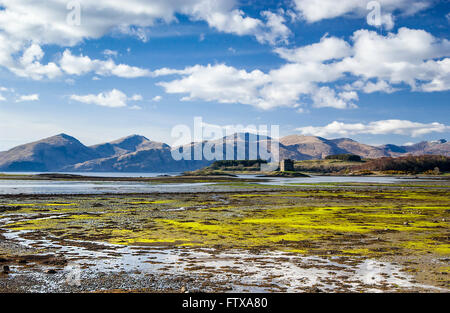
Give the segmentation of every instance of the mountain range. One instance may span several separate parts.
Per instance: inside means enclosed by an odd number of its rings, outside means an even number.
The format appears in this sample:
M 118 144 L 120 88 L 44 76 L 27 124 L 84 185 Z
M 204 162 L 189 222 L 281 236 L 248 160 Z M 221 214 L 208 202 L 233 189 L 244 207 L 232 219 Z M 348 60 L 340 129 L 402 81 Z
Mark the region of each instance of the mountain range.
M 164 143 L 152 141 L 143 136 L 133 135 L 110 142 L 91 146 L 85 146 L 77 139 L 65 134 L 60 134 L 55 136 L 19 146 L 4 152 L 0 152 L 0 171 L 22 171 L 45 172 L 51 171 L 70 172 L 174 172 L 194 170 L 208 165 L 212 162 L 207 160 L 197 161 L 183 160 L 179 161 L 173 160 L 172 151 L 181 147 L 171 147 Z M 329 155 L 346 153 L 357 154 L 364 158 L 396 157 L 410 154 L 415 155 L 432 154 L 450 156 L 450 143 L 443 139 L 437 141 L 423 142 L 415 144 L 400 146 L 389 144 L 381 146 L 372 146 L 360 143 L 348 138 L 332 139 L 310 136 L 292 135 L 280 138 L 280 159 L 288 158 L 296 160 L 322 159 Z M 266 144 L 270 147 L 271 138 L 241 133 L 230 136 L 224 138 L 224 147 L 231 148 L 233 159 L 252 159 L 263 156 L 249 154 L 249 146 Z M 214 145 L 220 141 L 216 140 L 190 144 L 183 147 L 196 147 L 203 148 L 206 144 Z M 246 146 L 245 155 L 239 155 L 239 146 Z

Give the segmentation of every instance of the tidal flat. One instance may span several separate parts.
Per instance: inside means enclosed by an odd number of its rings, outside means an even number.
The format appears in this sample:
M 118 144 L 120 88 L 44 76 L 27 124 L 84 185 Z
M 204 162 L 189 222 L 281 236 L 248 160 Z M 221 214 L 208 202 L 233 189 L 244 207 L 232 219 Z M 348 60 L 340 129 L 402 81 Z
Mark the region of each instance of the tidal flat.
M 395 184 L 357 183 L 263 185 L 247 181 L 218 181 L 208 192 L 182 193 L 43 195 L 0 195 L 0 265 L 4 271 L 0 275 L 0 292 L 179 292 L 185 290 L 195 292 L 450 292 L 450 248 L 450 180 L 430 180 Z

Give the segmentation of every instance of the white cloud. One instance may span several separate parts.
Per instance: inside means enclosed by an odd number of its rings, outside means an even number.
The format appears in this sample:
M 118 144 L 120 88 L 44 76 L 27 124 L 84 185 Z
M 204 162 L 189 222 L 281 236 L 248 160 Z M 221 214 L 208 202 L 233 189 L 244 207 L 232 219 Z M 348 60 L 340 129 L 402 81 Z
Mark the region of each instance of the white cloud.
M 387 93 L 392 93 L 396 91 L 396 89 L 389 85 L 386 81 L 380 80 L 379 80 L 375 83 L 368 81 L 362 90 L 366 93 L 382 92 Z
M 292 49 L 274 49 L 280 56 L 290 62 L 266 73 L 258 70 L 248 71 L 223 64 L 211 65 L 198 65 L 181 69 L 162 68 L 151 73 L 153 77 L 170 76 L 176 75 L 182 77 L 158 83 L 170 94 L 187 94 L 181 100 L 188 101 L 193 99 L 223 103 L 238 103 L 250 105 L 263 109 L 269 109 L 277 107 L 298 107 L 304 105 L 309 98 L 315 107 L 331 107 L 339 109 L 354 108 L 359 98 L 357 91 L 367 93 L 380 92 L 391 93 L 404 88 L 404 84 L 409 85 L 411 90 L 430 92 L 450 90 L 450 43 L 447 39 L 440 40 L 425 31 L 402 28 L 396 33 L 388 33 L 385 37 L 373 31 L 362 30 L 356 31 L 352 37 L 352 43 L 333 37 L 324 37 L 317 43 Z M 343 78 L 351 82 L 342 87 L 336 84 Z M 344 92 L 337 92 L 335 88 L 343 88 Z
M 257 70 L 251 71 L 241 70 L 223 64 L 203 66 L 199 65 L 181 70 L 174 70 L 164 69 L 157 71 L 158 75 L 169 75 L 178 74 L 184 76 L 180 79 L 158 84 L 164 87 L 167 93 L 189 94 L 181 99 L 185 101 L 197 99 L 208 101 L 216 101 L 220 103 L 239 103 L 251 105 L 263 109 L 270 109 L 280 106 L 295 107 L 299 106 L 298 100 L 301 95 L 311 95 L 320 89 L 316 87 L 316 82 L 329 82 L 338 79 L 340 74 L 328 69 L 326 65 L 314 63 L 306 64 L 287 64 L 278 69 L 271 71 L 267 74 Z M 325 105 L 322 101 L 319 106 L 330 106 L 344 108 L 344 103 Z
M 337 59 L 341 59 L 348 56 L 352 55 L 352 50 L 350 45 L 344 40 L 333 37 L 324 37 L 319 41 L 321 42 L 306 46 L 295 49 L 279 48 L 274 50 L 283 58 L 291 62 L 295 63 L 316 62 L 320 62 Z
M 338 1 L 334 0 L 294 0 L 296 8 L 302 18 L 311 23 L 320 21 L 326 19 L 330 19 L 350 15 L 361 17 L 365 17 L 373 10 L 372 7 L 367 8 L 371 0 L 342 0 Z M 433 4 L 434 0 L 377 0 L 376 2 L 380 4 L 381 10 L 381 21 L 387 29 L 392 29 L 394 22 L 393 14 L 398 11 L 404 15 L 412 15 L 427 8 Z
M 104 55 L 107 56 L 111 56 L 116 57 L 118 56 L 118 52 L 113 50 L 107 49 L 106 48 L 103 52 Z
M 40 46 L 36 44 L 32 44 L 25 50 L 22 56 L 19 61 L 16 65 L 10 67 L 10 70 L 20 77 L 28 77 L 37 80 L 39 80 L 45 77 L 52 79 L 61 75 L 62 74 L 59 67 L 53 62 L 51 62 L 46 65 L 41 64 L 41 61 L 44 56 L 44 53 Z
M 138 94 L 134 94 L 130 99 L 130 100 L 135 101 L 142 101 L 143 99 L 142 95 Z
M 352 84 L 348 84 L 344 86 L 343 87 L 344 90 L 351 91 L 360 90 L 368 94 L 376 92 L 381 92 L 390 94 L 395 92 L 399 90 L 399 88 L 395 88 L 390 85 L 390 84 L 383 80 L 371 81 L 358 80 L 358 81 L 353 82 Z
M 94 104 L 107 107 L 114 108 L 126 107 L 129 101 L 139 101 L 143 99 L 141 95 L 134 95 L 131 97 L 129 97 L 124 93 L 116 89 L 106 92 L 102 92 L 96 95 L 95 94 L 81 95 L 71 95 L 70 99 L 80 102 L 90 104 Z
M 414 90 L 436 91 L 449 89 L 449 59 L 437 60 L 450 55 L 450 41 L 445 39 L 439 40 L 426 31 L 400 28 L 397 34 L 393 33 L 383 36 L 373 31 L 363 30 L 356 31 L 353 36 L 353 56 L 346 58 L 336 65 L 340 70 L 365 79 L 376 79 L 385 81 L 391 84 L 407 84 Z M 432 87 L 427 87 L 427 83 L 432 83 Z
M 0 102 L 5 101 L 6 101 L 6 99 L 1 93 L 0 95 Z
M 147 35 L 147 28 L 161 22 L 170 23 L 177 21 L 177 15 L 184 15 L 195 21 L 205 21 L 210 27 L 222 32 L 243 36 L 244 35 L 252 36 L 262 43 L 269 43 L 286 42 L 290 32 L 284 24 L 283 12 L 263 12 L 260 19 L 247 16 L 238 6 L 238 0 L 192 0 L 188 1 L 180 0 L 132 0 L 125 2 L 105 0 L 78 0 L 81 6 L 80 25 L 74 26 L 67 22 L 67 17 L 70 12 L 67 8 L 68 0 L 49 0 L 44 2 L 37 0 L 0 0 L 0 41 L 2 45 L 0 52 L 0 66 L 10 69 L 18 75 L 35 79 L 41 79 L 45 77 L 52 78 L 62 75 L 58 67 L 53 61 L 45 65 L 40 63 L 43 54 L 39 47 L 52 44 L 67 47 L 76 45 L 86 39 L 97 39 L 109 34 L 117 32 L 128 35 L 135 36 L 144 41 L 148 40 Z M 137 70 L 124 65 L 104 64 L 116 68 L 117 76 L 126 77 L 130 69 Z M 27 50 L 19 61 L 14 58 L 25 50 Z M 132 77 L 141 76 L 143 72 L 129 74 Z M 115 55 L 115 51 L 104 51 L 110 56 Z
M 39 101 L 39 94 L 31 94 L 29 95 L 20 95 L 16 100 L 16 102 L 24 102 Z
M 258 95 L 262 86 L 269 81 L 269 76 L 258 70 L 250 72 L 243 70 L 238 70 L 233 67 L 227 66 L 223 64 L 215 65 L 201 66 L 199 65 L 179 71 L 162 69 L 158 71 L 158 75 L 178 73 L 187 75 L 178 80 L 167 82 L 160 82 L 159 85 L 165 88 L 166 93 L 176 93 L 189 94 L 181 99 L 185 101 L 197 99 L 208 101 L 216 101 L 220 103 L 237 103 L 248 104 L 258 106 L 263 106 L 262 101 L 265 101 Z
M 115 76 L 125 78 L 133 78 L 150 76 L 151 72 L 145 69 L 124 64 L 116 64 L 112 59 L 104 60 L 93 60 L 86 56 L 81 55 L 77 56 L 73 55 L 69 50 L 65 50 L 61 58 L 56 62 L 50 62 L 45 65 L 40 63 L 44 56 L 44 52 L 38 44 L 33 44 L 24 50 L 22 57 L 16 62 L 12 62 L 8 67 L 12 72 L 21 77 L 30 78 L 36 80 L 40 80 L 44 78 L 52 79 L 60 76 L 64 73 L 71 75 L 83 75 L 92 72 L 98 75 L 105 76 Z
M 113 60 L 109 59 L 105 61 L 95 59 L 93 60 L 87 56 L 82 55 L 78 56 L 73 55 L 69 50 L 65 50 L 59 62 L 62 70 L 68 74 L 80 76 L 91 72 L 101 76 L 115 76 L 125 78 L 133 78 L 150 76 L 151 72 L 145 69 L 144 69 L 123 64 L 116 64 Z
M 297 107 L 301 105 L 298 99 L 302 96 L 310 96 L 319 89 L 317 84 L 332 82 L 342 77 L 342 72 L 336 70 L 333 65 L 315 62 L 303 63 L 305 64 L 296 63 L 284 65 L 277 69 L 265 73 L 259 70 L 247 71 L 222 64 L 202 66 L 198 65 L 180 70 L 164 68 L 153 72 L 153 76 L 179 75 L 183 78 L 159 83 L 167 93 L 180 94 L 189 94 L 181 99 L 185 101 L 197 99 L 208 101 L 216 101 L 220 103 L 239 103 L 251 105 L 263 109 L 269 109 L 282 106 L 289 107 Z M 343 108 L 343 104 L 333 104 L 327 105 L 323 104 L 319 106 L 331 106 Z
M 156 96 L 153 98 L 152 97 L 152 101 L 156 102 L 160 102 L 162 100 L 162 96 L 158 96 L 160 95 Z
M 450 131 L 450 126 L 445 125 L 437 122 L 427 124 L 403 120 L 379 120 L 381 121 L 370 122 L 369 124 L 357 123 L 344 123 L 335 121 L 323 127 L 317 127 L 309 126 L 295 129 L 304 135 L 311 135 L 324 137 L 337 136 L 346 136 L 362 134 L 381 135 L 391 134 L 413 136 L 411 137 L 416 137 L 434 132 L 438 132 L 440 133 Z
M 283 16 L 284 12 L 276 13 L 265 11 L 261 12 L 262 17 L 266 19 L 266 22 L 259 19 L 246 16 L 242 10 L 233 8 L 237 5 L 235 0 L 219 0 L 215 1 L 203 0 L 198 0 L 191 4 L 187 4 L 184 8 L 180 8 L 181 12 L 188 15 L 194 20 L 203 20 L 207 22 L 209 26 L 223 32 L 229 33 L 242 36 L 247 35 L 253 36 L 260 42 L 274 44 L 280 41 L 285 42 L 290 34 L 290 30 L 284 25 L 285 20 Z
M 206 21 L 209 26 L 223 32 L 241 35 L 258 35 L 262 32 L 274 28 L 269 20 L 268 26 L 261 20 L 247 16 L 244 12 L 238 9 L 238 0 L 193 0 L 189 1 L 179 0 L 131 0 L 127 2 L 122 2 L 106 0 L 78 0 L 81 6 L 80 25 L 75 27 L 68 24 L 66 20 L 69 12 L 67 8 L 67 0 L 49 0 L 44 4 L 38 0 L 1 0 L 0 5 L 5 8 L 0 13 L 0 29 L 15 38 L 28 40 L 32 38 L 42 44 L 74 45 L 87 38 L 99 38 L 108 33 L 115 31 L 123 32 L 128 34 L 134 33 L 142 38 L 146 28 L 152 26 L 157 22 L 163 21 L 169 23 L 177 20 L 176 14 L 186 15 L 193 20 Z
M 140 110 L 143 108 L 137 105 L 134 105 L 129 108 L 132 110 Z
M 312 99 L 315 107 L 321 108 L 322 107 L 330 107 L 340 109 L 354 108 L 357 106 L 352 102 L 359 99 L 356 92 L 342 92 L 337 95 L 335 91 L 328 87 L 322 87 L 312 93 Z
M 290 30 L 285 24 L 286 21 L 284 17 L 284 11 L 280 11 L 279 14 L 274 13 L 270 11 L 264 11 L 260 14 L 267 19 L 266 25 L 267 31 L 262 31 L 256 34 L 257 40 L 261 42 L 267 42 L 273 44 L 280 42 L 288 43 L 288 39 L 291 34 Z

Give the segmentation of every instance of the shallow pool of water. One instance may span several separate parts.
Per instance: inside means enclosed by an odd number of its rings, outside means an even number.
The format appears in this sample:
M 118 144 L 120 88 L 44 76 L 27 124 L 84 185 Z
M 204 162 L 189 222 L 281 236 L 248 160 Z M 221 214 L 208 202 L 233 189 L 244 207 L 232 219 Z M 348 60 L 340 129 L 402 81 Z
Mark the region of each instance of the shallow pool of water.
M 311 177 L 285 178 L 269 178 L 269 181 L 265 182 L 261 182 L 261 184 L 270 185 L 283 185 L 317 183 L 380 183 L 385 184 L 402 183 L 414 181 L 419 181 L 418 179 L 408 178 L 389 177 L 367 176 L 313 176 Z
M 129 172 L 51 172 L 56 174 L 79 175 L 91 177 L 146 177 L 144 178 L 161 176 L 163 175 L 176 176 L 181 174 L 181 172 L 157 172 L 153 173 Z M 13 175 L 30 175 L 49 174 L 49 172 L 7 172 L 4 174 Z
M 157 184 L 125 182 L 97 182 L 71 181 L 43 181 L 21 180 L 0 180 L 0 194 L 94 194 L 117 193 L 140 193 L 183 192 L 198 192 L 203 190 L 207 190 L 207 186 L 214 184 L 212 183 L 197 183 L 175 184 Z
M 107 181 L 98 182 L 80 181 L 29 180 L 0 180 L 0 194 L 77 194 L 134 193 L 163 193 L 186 192 L 212 192 L 227 191 L 230 189 L 222 184 L 210 183 L 167 183 L 163 184 L 159 183 Z M 298 184 L 339 183 L 402 183 L 414 181 L 420 181 L 417 179 L 389 177 L 349 177 L 327 176 L 317 176 L 302 178 L 259 178 L 255 175 L 239 175 L 238 178 L 260 179 L 261 181 L 254 184 L 281 186 L 288 186 Z

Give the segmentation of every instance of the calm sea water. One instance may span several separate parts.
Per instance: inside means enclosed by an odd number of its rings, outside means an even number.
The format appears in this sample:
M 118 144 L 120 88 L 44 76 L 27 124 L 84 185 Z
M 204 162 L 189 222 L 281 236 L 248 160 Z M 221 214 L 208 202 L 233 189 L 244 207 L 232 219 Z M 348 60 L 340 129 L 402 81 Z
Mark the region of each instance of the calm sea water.
M 172 172 L 150 173 L 136 173 L 132 172 L 128 173 L 114 172 L 66 172 L 62 173 L 56 172 L 51 173 L 65 174 L 78 175 L 94 177 L 156 177 L 161 175 L 165 175 L 176 176 L 181 174 L 181 172 Z M 8 172 L 5 174 L 14 175 L 32 175 L 45 174 L 49 174 L 49 172 Z
M 394 183 L 398 183 L 412 181 L 419 181 L 419 179 L 403 178 L 391 177 L 387 177 L 353 176 L 313 176 L 311 177 L 287 178 L 270 178 L 270 180 L 261 182 L 260 184 L 269 185 L 289 185 L 293 184 L 316 183 L 381 183 L 385 184 Z M 240 175 L 237 177 L 244 178 L 256 178 L 252 175 Z
M 39 181 L 27 180 L 0 180 L 0 194 L 92 194 L 115 193 L 164 193 L 187 192 L 197 192 L 226 191 L 230 189 L 225 186 L 214 183 L 187 183 L 165 184 L 138 182 L 106 182 L 64 181 L 43 180 Z M 272 185 L 287 185 L 307 183 L 349 183 L 353 182 L 362 183 L 396 183 L 412 181 L 412 179 L 406 179 L 391 177 L 357 177 L 316 176 L 307 178 L 271 178 L 269 179 L 259 178 L 261 181 L 255 184 Z M 155 177 L 159 175 L 175 175 L 178 173 L 73 173 L 80 175 L 110 177 Z M 258 178 L 254 175 L 239 175 L 240 178 Z M 28 174 L 38 174 L 36 173 L 25 173 Z

